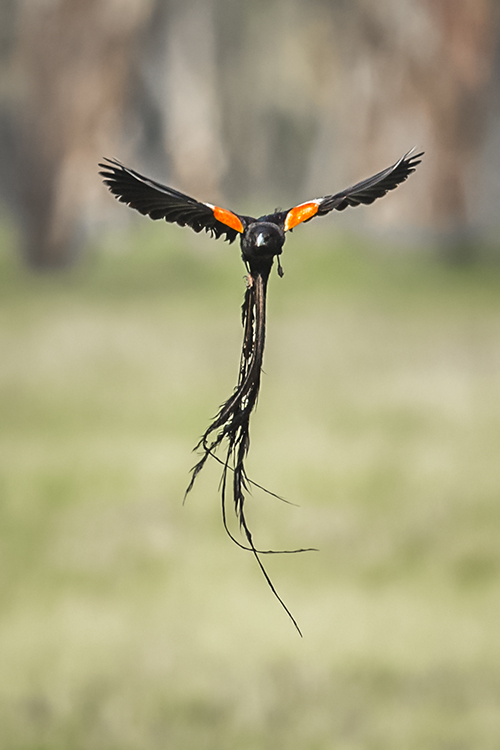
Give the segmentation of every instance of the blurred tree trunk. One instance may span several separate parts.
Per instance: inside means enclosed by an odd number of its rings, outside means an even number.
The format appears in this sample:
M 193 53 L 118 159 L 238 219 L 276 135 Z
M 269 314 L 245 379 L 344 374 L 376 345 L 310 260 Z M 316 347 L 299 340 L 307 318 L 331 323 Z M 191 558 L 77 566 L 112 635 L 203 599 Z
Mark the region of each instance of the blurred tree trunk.
M 15 83 L 11 99 L 11 137 L 15 203 L 21 214 L 26 258 L 31 265 L 41 268 L 65 266 L 72 259 L 85 218 L 92 211 L 99 213 L 98 204 L 102 201 L 101 186 L 96 175 L 96 163 L 103 154 L 117 152 L 112 142 L 122 131 L 122 120 L 134 59 L 134 39 L 150 12 L 150 0 L 53 0 L 47 3 L 24 0 L 18 6 L 18 32 L 9 73 Z
M 425 150 L 427 154 L 412 189 L 397 191 L 391 200 L 381 204 L 376 218 L 389 222 L 396 213 L 404 220 L 455 238 L 467 237 L 470 227 L 470 187 L 474 180 L 473 170 L 482 146 L 493 78 L 499 11 L 497 0 L 352 0 L 348 3 L 338 3 L 331 18 L 337 42 L 337 68 L 332 67 L 329 88 L 335 91 L 334 101 L 325 111 L 318 148 L 322 149 L 326 131 L 336 130 L 341 144 L 336 150 L 336 163 L 342 167 L 342 179 L 356 178 L 386 165 L 414 145 Z M 331 162 L 316 158 L 316 179 L 332 166 Z M 344 172 L 348 163 L 350 177 Z
M 227 166 L 221 126 L 223 116 L 219 94 L 219 77 L 214 20 L 214 0 L 158 0 L 143 52 L 142 66 L 148 95 L 157 110 L 160 134 L 155 147 L 158 152 L 154 155 L 146 142 L 143 149 L 148 161 L 167 158 L 172 182 L 186 192 L 213 200 L 219 194 L 220 180 Z
M 324 15 L 315 0 L 255 0 L 251 3 L 236 3 L 232 0 L 219 0 L 217 7 L 217 25 L 225 141 L 231 165 L 225 183 L 227 192 L 239 198 L 258 198 L 257 211 L 269 211 L 269 202 L 297 200 L 297 194 L 304 186 L 321 103 L 318 95 L 321 83 L 317 74 L 318 63 L 330 41 L 323 31 Z

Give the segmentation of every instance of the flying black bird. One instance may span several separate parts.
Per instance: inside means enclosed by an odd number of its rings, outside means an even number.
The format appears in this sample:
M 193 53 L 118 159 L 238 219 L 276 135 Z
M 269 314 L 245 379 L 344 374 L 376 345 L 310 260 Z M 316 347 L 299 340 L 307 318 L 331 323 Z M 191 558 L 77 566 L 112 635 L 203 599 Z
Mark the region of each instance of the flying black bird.
M 183 226 L 188 226 L 196 232 L 205 230 L 217 239 L 223 235 L 231 244 L 239 234 L 243 262 L 248 272 L 247 287 L 242 308 L 242 321 L 244 331 L 238 382 L 233 394 L 224 403 L 196 446 L 203 454 L 194 468 L 186 494 L 190 491 L 199 473 L 210 456 L 221 462 L 223 467 L 221 487 L 223 520 L 227 533 L 240 546 L 252 551 L 267 582 L 300 633 L 297 623 L 274 587 L 258 555 L 274 552 L 258 550 L 254 544 L 244 511 L 245 497 L 251 483 L 245 471 L 245 459 L 249 449 L 249 423 L 259 394 L 265 339 L 267 282 L 276 256 L 279 276 L 283 275 L 280 259 L 287 232 L 317 216 L 323 216 L 333 210 L 342 211 L 349 206 L 372 203 L 406 180 L 420 162 L 421 153 L 413 155 L 413 149 L 390 167 L 338 193 L 302 203 L 287 210 L 264 215 L 257 219 L 197 200 L 144 176 L 115 160 L 107 159 L 100 173 L 112 194 L 120 201 L 155 220 L 160 219 Z M 226 515 L 226 492 L 229 469 L 232 473 L 232 492 L 236 515 L 249 547 L 237 541 L 229 530 Z M 226 456 L 222 462 L 214 453 L 223 442 L 226 447 Z

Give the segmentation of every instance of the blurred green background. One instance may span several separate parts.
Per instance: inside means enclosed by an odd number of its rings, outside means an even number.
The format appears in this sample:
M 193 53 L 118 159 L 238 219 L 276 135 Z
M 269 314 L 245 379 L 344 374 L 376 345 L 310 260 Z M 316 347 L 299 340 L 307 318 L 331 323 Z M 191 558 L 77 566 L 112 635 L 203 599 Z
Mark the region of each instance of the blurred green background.
M 5 750 L 332 750 L 497 750 L 500 745 L 500 468 L 500 270 L 498 244 L 500 187 L 500 5 L 494 0 L 289 0 L 244 3 L 224 0 L 4 0 L 0 5 L 0 745 Z M 283 258 L 285 278 L 271 277 L 265 373 L 251 434 L 249 475 L 293 505 L 253 490 L 247 516 L 260 548 L 318 547 L 319 552 L 265 558 L 269 573 L 305 633 L 301 640 L 268 588 L 252 557 L 229 542 L 221 523 L 218 464 L 208 465 L 183 506 L 195 442 L 236 383 L 241 337 L 240 308 L 246 282 L 238 248 L 182 229 L 148 221 L 113 200 L 97 175 L 97 162 L 108 155 L 202 200 L 257 215 L 342 189 L 388 166 L 414 145 L 427 153 L 414 176 L 381 201 L 301 226 L 288 238 Z
M 80 267 L 61 275 L 31 276 L 11 253 L 12 235 L 4 231 L 1 242 L 1 550 L 0 691 L 2 746 L 8 748 L 409 748 L 497 748 L 500 734 L 499 553 L 499 447 L 500 274 L 489 266 L 469 271 L 436 263 L 431 254 L 399 257 L 332 231 L 295 233 L 287 242 L 284 279 L 271 278 L 268 344 L 262 395 L 253 421 L 250 475 L 299 506 L 289 506 L 256 491 L 247 504 L 256 539 L 262 547 L 318 546 L 320 552 L 267 559 L 268 569 L 305 633 L 302 641 L 268 590 L 252 558 L 231 544 L 222 530 L 217 489 L 219 467 L 210 466 L 183 507 L 194 441 L 234 384 L 240 340 L 239 305 L 244 286 L 238 249 L 148 223 L 130 235 L 109 234 Z

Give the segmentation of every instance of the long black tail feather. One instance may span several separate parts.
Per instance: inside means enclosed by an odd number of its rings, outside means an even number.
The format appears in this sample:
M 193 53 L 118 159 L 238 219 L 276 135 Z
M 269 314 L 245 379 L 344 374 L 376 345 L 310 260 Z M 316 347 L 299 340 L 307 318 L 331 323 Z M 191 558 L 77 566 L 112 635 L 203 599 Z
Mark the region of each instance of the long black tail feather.
M 254 546 L 252 534 L 248 526 L 245 513 L 245 500 L 251 485 L 257 486 L 247 475 L 245 465 L 250 443 L 250 417 L 256 406 L 260 388 L 266 329 L 266 299 L 269 270 L 250 274 L 242 308 L 242 322 L 244 331 L 238 383 L 231 397 L 224 403 L 194 449 L 201 450 L 202 456 L 193 468 L 192 475 L 186 494 L 192 490 L 196 479 L 209 457 L 213 457 L 222 463 L 221 494 L 223 525 L 228 535 L 239 547 L 252 552 L 269 587 L 301 635 L 300 627 L 275 588 L 259 556 L 263 554 L 294 553 L 309 551 L 305 549 L 289 550 L 260 550 Z M 226 506 L 229 478 L 228 471 L 232 472 L 232 491 L 235 513 L 241 530 L 248 544 L 243 544 L 235 538 L 228 525 Z M 226 447 L 225 461 L 220 459 L 214 454 L 225 441 Z

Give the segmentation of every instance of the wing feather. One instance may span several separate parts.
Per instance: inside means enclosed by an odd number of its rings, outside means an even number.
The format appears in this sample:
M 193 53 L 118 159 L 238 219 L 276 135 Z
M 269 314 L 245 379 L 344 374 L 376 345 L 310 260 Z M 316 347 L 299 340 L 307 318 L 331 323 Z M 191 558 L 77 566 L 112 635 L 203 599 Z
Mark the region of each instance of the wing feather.
M 110 191 L 117 199 L 154 220 L 162 219 L 180 226 L 188 226 L 197 233 L 204 229 L 217 239 L 223 234 L 228 242 L 233 242 L 236 238 L 253 219 L 235 214 L 225 209 L 200 202 L 174 189 L 148 178 L 112 159 L 105 159 L 105 163 L 98 164 L 101 168 L 100 174 Z
M 414 172 L 421 159 L 423 152 L 413 155 L 413 148 L 393 165 L 382 171 L 336 194 L 324 197 L 320 202 L 318 208 L 318 215 L 324 215 L 334 209 L 341 211 L 350 206 L 367 205 L 372 203 L 378 198 L 382 197 L 406 180 L 410 174 Z
M 274 221 L 282 224 L 286 232 L 301 223 L 309 221 L 316 216 L 325 215 L 333 210 L 341 211 L 349 206 L 368 205 L 395 188 L 407 179 L 410 174 L 414 172 L 421 159 L 423 152 L 413 155 L 414 148 L 393 165 L 378 173 L 336 194 L 312 200 L 294 207 L 284 212 L 277 213 L 270 217 L 266 217 L 268 221 Z

